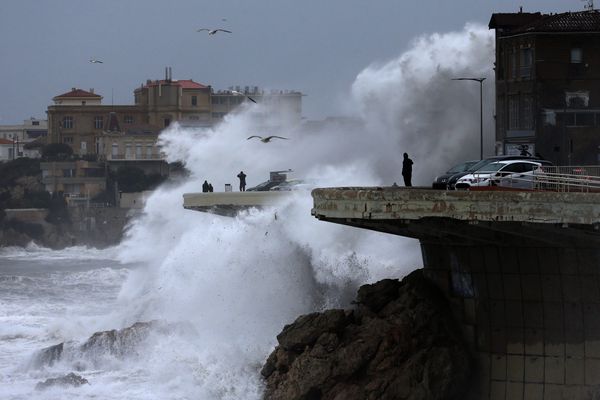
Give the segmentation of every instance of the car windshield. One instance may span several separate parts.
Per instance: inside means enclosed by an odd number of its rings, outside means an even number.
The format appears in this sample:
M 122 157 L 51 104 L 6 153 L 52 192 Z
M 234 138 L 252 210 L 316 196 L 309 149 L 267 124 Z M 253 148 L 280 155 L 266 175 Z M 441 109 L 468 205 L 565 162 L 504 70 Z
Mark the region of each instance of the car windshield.
M 446 172 L 449 174 L 454 174 L 466 171 L 477 162 L 475 161 L 470 161 L 459 164 L 453 167 L 449 170 Z
M 484 166 L 475 172 L 479 173 L 492 172 L 493 172 L 497 171 L 506 165 L 505 163 L 493 162 L 489 164 Z

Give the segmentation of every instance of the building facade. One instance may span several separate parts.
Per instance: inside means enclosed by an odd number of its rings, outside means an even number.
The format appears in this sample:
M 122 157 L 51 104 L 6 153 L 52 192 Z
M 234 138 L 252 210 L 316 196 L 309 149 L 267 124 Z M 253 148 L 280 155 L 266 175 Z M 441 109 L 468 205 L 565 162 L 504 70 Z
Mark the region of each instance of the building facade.
M 22 157 L 37 158 L 40 156 L 39 147 L 33 146 L 34 142 L 44 141 L 47 135 L 48 129 L 46 120 L 32 118 L 25 120 L 21 125 L 0 125 L 0 161 L 7 161 Z
M 148 80 L 134 91 L 134 105 L 102 105 L 102 97 L 91 89 L 87 91 L 77 88 L 53 98 L 54 104 L 47 108 L 49 143 L 67 143 L 73 150 L 75 155 L 100 157 L 109 160 L 118 157 L 124 160 L 153 158 L 160 154 L 156 147 L 157 139 L 160 131 L 176 121 L 184 127 L 209 127 L 221 121 L 223 117 L 246 101 L 251 101 L 263 104 L 262 111 L 299 122 L 301 118 L 301 93 L 296 91 L 273 91 L 266 93 L 256 87 L 246 87 L 236 92 L 233 89 L 215 92 L 210 85 L 205 85 L 190 80 L 172 80 L 170 68 L 166 68 L 164 80 Z
M 496 32 L 496 59 L 495 66 L 496 88 L 496 154 L 537 154 L 559 165 L 588 165 L 600 163 L 600 12 L 593 10 L 555 14 L 527 13 L 493 14 L 488 27 Z

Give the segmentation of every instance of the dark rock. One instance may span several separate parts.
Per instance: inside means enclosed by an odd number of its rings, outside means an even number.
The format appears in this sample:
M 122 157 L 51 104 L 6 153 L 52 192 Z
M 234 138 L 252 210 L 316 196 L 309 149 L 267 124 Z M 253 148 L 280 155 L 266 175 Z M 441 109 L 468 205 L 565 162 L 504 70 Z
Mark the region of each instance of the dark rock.
M 59 361 L 63 353 L 64 343 L 59 344 L 55 345 L 45 348 L 41 350 L 35 355 L 33 360 L 34 364 L 38 366 L 45 365 L 52 366 L 55 362 Z
M 356 309 L 353 313 L 333 310 L 301 316 L 293 324 L 287 325 L 278 337 L 279 345 L 268 358 L 261 372 L 266 382 L 265 398 L 274 400 L 311 399 L 337 400 L 368 399 L 460 399 L 467 389 L 471 370 L 471 360 L 444 297 L 422 275 L 422 271 L 415 271 L 400 282 L 392 280 L 386 280 L 359 288 Z
M 392 300 L 396 298 L 400 284 L 397 280 L 385 279 L 376 283 L 364 285 L 359 288 L 356 302 L 365 306 L 374 312 L 377 312 Z
M 76 387 L 80 386 L 84 384 L 89 384 L 88 380 L 74 373 L 70 373 L 64 376 L 55 378 L 50 378 L 43 382 L 39 382 L 35 387 L 36 390 L 43 390 L 48 388 L 52 386 L 72 386 Z
M 346 317 L 344 310 L 328 310 L 322 313 L 313 313 L 299 317 L 294 323 L 285 326 L 283 330 L 277 337 L 279 344 L 289 350 L 296 350 L 301 351 L 305 346 L 313 344 L 322 334 L 327 332 L 334 333 L 338 332 L 345 325 Z

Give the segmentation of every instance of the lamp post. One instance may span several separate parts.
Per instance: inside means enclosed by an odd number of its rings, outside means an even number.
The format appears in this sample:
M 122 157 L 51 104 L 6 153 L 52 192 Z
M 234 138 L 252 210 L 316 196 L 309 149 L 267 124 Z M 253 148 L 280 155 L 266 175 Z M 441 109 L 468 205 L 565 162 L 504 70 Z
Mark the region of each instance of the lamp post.
M 468 78 L 464 77 L 462 78 L 454 78 L 451 80 L 466 80 L 479 82 L 480 86 L 480 159 L 483 159 L 483 107 L 482 90 L 483 82 L 486 78 L 485 77 L 479 78 Z

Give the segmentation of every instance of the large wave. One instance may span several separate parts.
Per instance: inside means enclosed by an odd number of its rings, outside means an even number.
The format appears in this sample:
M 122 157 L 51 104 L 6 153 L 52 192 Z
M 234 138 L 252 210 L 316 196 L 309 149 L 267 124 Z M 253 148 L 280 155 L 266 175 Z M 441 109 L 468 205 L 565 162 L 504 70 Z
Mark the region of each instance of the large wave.
M 311 194 L 298 191 L 273 209 L 245 211 L 232 218 L 182 209 L 182 194 L 199 191 L 205 178 L 219 191 L 227 184 L 235 186 L 237 173 L 242 169 L 248 176 L 248 187 L 267 179 L 269 171 L 293 169 L 294 177 L 310 179 L 319 186 L 388 185 L 400 181 L 402 153 L 407 151 L 415 162 L 413 183 L 429 186 L 434 175 L 459 160 L 478 158 L 479 140 L 479 89 L 474 82 L 455 82 L 450 78 L 467 76 L 490 77 L 493 54 L 493 35 L 483 26 L 468 24 L 462 31 L 418 37 L 409 50 L 390 62 L 369 66 L 356 77 L 347 106 L 353 117 L 342 122 L 325 123 L 317 130 L 282 120 L 273 120 L 265 105 L 247 104 L 214 128 L 203 130 L 187 129 L 175 125 L 161 135 L 161 145 L 169 161 L 182 161 L 192 174 L 185 182 L 158 190 L 148 199 L 143 216 L 133 223 L 118 251 L 121 261 L 141 263 L 145 266 L 131 272 L 121 291 L 118 306 L 107 322 L 117 329 L 145 319 L 192 322 L 197 332 L 190 338 L 165 337 L 159 346 L 148 352 L 148 369 L 155 382 L 177 388 L 177 394 L 196 393 L 203 398 L 260 398 L 259 367 L 274 345 L 276 333 L 300 314 L 324 308 L 346 306 L 359 285 L 386 277 L 401 277 L 421 264 L 418 243 L 414 240 L 320 222 L 310 216 Z M 247 136 L 273 134 L 290 138 L 265 144 L 246 140 Z M 490 104 L 491 82 L 485 88 L 486 104 Z M 486 128 L 491 127 L 489 107 L 486 111 Z

